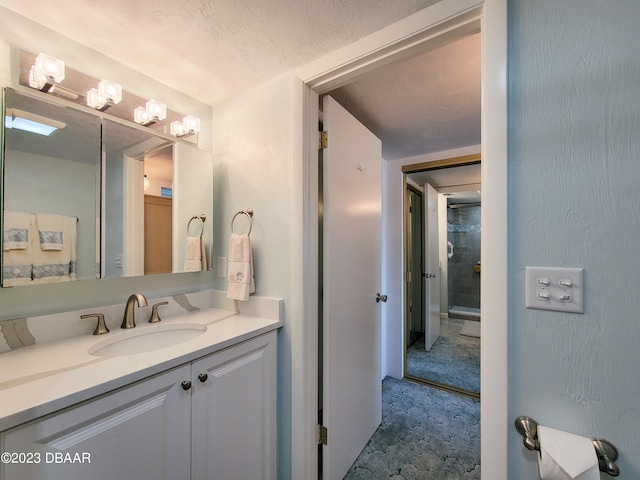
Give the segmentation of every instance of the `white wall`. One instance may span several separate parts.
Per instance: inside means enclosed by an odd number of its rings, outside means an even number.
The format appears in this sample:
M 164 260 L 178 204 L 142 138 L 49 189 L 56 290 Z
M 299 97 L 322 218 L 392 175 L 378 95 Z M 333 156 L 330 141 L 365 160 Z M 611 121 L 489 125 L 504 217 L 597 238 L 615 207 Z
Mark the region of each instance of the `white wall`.
M 480 146 L 473 146 L 409 158 L 383 162 L 382 184 L 383 218 L 383 283 L 384 292 L 389 296 L 382 316 L 383 336 L 382 368 L 383 376 L 389 375 L 395 378 L 403 378 L 403 334 L 405 285 L 404 278 L 404 195 L 402 166 L 409 165 L 480 153 Z
M 279 478 L 290 478 L 291 380 L 291 324 L 302 320 L 291 316 L 292 285 L 291 278 L 293 265 L 291 260 L 292 240 L 292 168 L 293 80 L 291 75 L 284 75 L 215 108 L 213 117 L 214 131 L 214 212 L 216 228 L 214 232 L 214 267 L 218 257 L 228 257 L 228 242 L 231 231 L 231 220 L 238 211 L 250 208 L 254 209 L 253 224 L 251 232 L 255 274 L 256 294 L 284 298 L 285 324 L 278 337 L 278 424 Z M 248 228 L 246 216 L 239 215 L 233 231 L 244 234 Z M 226 291 L 227 283 L 225 278 L 215 278 L 215 288 Z
M 640 479 L 640 330 L 637 287 L 640 268 L 640 135 L 640 63 L 637 28 L 640 23 L 640 9 L 637 0 L 606 2 L 595 0 L 558 0 L 551 2 L 509 1 L 509 284 L 509 426 L 520 415 L 527 415 L 546 425 L 583 435 L 607 438 L 620 450 L 620 479 Z M 524 309 L 524 268 L 528 265 L 585 267 L 585 313 L 581 315 Z M 515 429 L 509 428 L 509 479 L 537 479 L 535 455 L 525 450 Z
M 439 237 L 440 289 L 440 309 L 441 317 L 447 318 L 449 309 L 448 280 L 449 273 L 448 265 L 449 261 L 448 252 L 448 217 L 447 198 L 442 194 L 438 194 L 438 229 Z

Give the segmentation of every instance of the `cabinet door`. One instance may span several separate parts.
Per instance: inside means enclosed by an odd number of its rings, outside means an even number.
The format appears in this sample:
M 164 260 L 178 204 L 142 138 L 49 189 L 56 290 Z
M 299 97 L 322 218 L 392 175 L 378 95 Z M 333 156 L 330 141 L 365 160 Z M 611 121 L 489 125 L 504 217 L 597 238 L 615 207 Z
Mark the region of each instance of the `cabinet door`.
M 272 332 L 196 361 L 192 366 L 194 390 L 193 395 L 192 480 L 257 480 L 276 479 L 276 333 Z
M 6 432 L 2 436 L 2 448 L 4 452 L 33 453 L 32 462 L 39 459 L 39 463 L 24 464 L 12 463 L 1 465 L 0 478 L 8 480 L 46 479 L 51 480 L 111 480 L 115 479 L 158 480 L 190 479 L 191 390 L 183 390 L 181 382 L 190 379 L 190 366 L 186 365 L 52 415 Z

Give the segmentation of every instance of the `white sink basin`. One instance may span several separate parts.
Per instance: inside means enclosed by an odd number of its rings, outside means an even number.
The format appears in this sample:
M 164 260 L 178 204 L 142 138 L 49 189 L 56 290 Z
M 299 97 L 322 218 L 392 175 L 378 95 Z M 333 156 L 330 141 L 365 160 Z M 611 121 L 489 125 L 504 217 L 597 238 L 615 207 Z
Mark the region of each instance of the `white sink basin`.
M 88 349 L 88 353 L 95 356 L 109 357 L 148 352 L 165 348 L 182 343 L 197 337 L 206 331 L 207 326 L 195 323 L 184 323 L 180 324 L 163 324 L 133 329 L 105 339 L 93 345 Z

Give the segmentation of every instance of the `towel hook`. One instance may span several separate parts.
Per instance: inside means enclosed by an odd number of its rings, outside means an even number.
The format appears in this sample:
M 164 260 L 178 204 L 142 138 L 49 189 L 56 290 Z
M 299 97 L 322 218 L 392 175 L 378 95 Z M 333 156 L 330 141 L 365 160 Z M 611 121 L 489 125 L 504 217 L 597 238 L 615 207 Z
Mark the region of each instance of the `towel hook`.
M 248 236 L 250 234 L 252 229 L 252 225 L 253 209 L 249 208 L 250 209 L 241 210 L 236 213 L 233 217 L 231 221 L 231 232 L 235 234 L 234 229 L 234 222 L 237 216 L 242 214 L 246 216 L 249 220 L 249 230 L 247 233 Z
M 201 238 L 203 234 L 204 230 L 204 223 L 206 220 L 206 214 L 202 214 L 198 216 L 193 216 L 189 221 L 187 227 L 187 236 L 190 236 L 190 226 L 192 221 L 196 219 L 200 221 L 201 230 L 199 236 Z
M 591 440 L 596 452 L 598 460 L 599 470 L 612 476 L 619 476 L 620 472 L 619 467 L 614 463 L 618 458 L 618 452 L 615 446 L 606 440 L 593 438 Z M 515 426 L 516 430 L 523 436 L 523 443 L 526 448 L 530 450 L 540 451 L 540 445 L 537 432 L 538 424 L 535 420 L 525 416 L 521 416 L 516 419 Z

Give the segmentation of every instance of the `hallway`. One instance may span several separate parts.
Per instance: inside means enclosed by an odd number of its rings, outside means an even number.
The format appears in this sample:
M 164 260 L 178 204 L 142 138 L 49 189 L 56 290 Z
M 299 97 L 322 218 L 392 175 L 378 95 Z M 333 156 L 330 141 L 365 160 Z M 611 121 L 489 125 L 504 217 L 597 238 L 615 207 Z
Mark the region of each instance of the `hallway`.
M 381 479 L 406 480 L 480 479 L 480 402 L 469 398 L 436 389 L 405 380 L 397 380 L 387 376 L 382 383 L 383 401 L 382 423 L 347 474 L 344 480 L 370 480 Z

